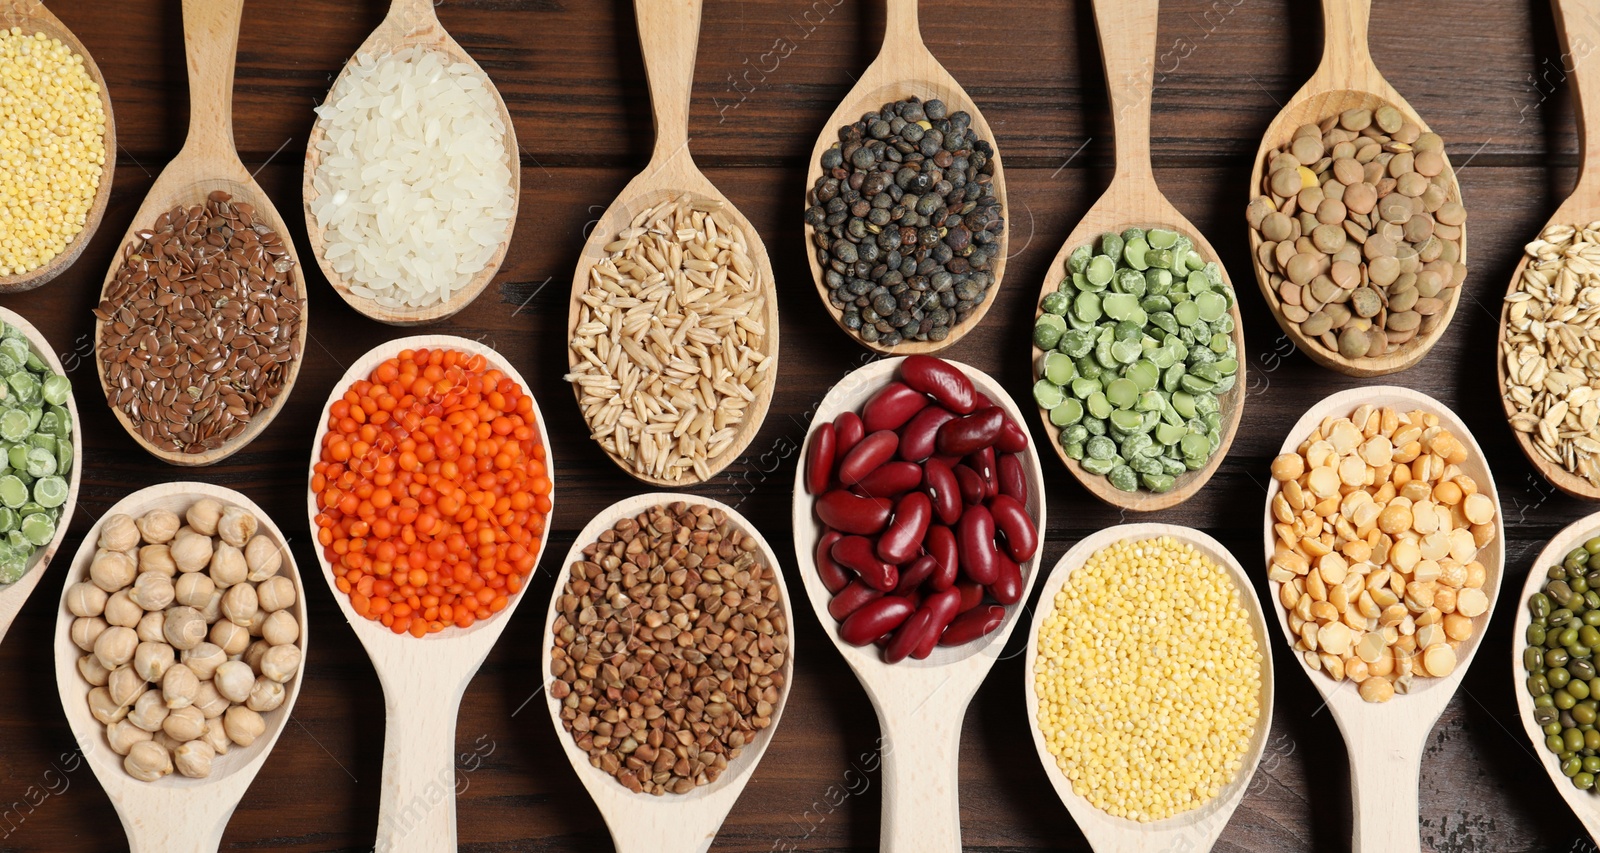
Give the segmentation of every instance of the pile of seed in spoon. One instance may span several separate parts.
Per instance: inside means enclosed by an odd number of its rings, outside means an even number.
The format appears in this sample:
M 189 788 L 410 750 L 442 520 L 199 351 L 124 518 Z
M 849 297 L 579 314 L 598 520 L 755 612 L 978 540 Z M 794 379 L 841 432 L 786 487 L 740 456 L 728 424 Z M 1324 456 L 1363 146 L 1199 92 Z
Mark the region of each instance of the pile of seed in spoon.
M 151 228 L 140 230 L 124 251 L 124 260 L 94 313 L 100 323 L 99 355 L 108 403 L 121 410 L 146 443 L 166 451 L 193 454 L 214 450 L 240 435 L 254 417 L 269 409 L 283 391 L 300 351 L 301 302 L 292 273 L 295 261 L 285 240 L 257 217 L 254 207 L 216 190 L 203 205 L 175 208 L 159 216 Z
M 1462 259 L 1465 212 L 1439 136 L 1421 129 L 1390 105 L 1375 109 L 1352 109 L 1296 130 L 1289 144 L 1268 156 L 1261 193 L 1248 204 L 1247 220 L 1259 239 L 1256 256 L 1277 297 L 1277 309 L 1310 340 L 1347 359 L 1373 358 L 1393 353 L 1419 336 L 1426 336 L 1445 320 L 1467 271 Z
M 813 230 L 814 245 L 832 306 L 841 311 L 843 324 L 867 342 L 892 347 L 904 341 L 942 341 L 982 305 L 995 281 L 1002 250 L 1003 211 L 993 185 L 994 150 L 990 142 L 979 138 L 966 111 L 949 112 L 943 101 L 912 98 L 887 104 L 839 130 L 839 142 L 821 154 L 822 173 L 808 194 L 805 221 Z

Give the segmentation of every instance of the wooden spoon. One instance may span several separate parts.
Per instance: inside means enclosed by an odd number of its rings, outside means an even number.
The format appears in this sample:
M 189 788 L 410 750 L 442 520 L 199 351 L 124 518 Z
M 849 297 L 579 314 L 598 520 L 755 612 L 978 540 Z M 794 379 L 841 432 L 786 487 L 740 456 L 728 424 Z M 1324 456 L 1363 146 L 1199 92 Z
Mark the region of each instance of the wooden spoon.
M 557 736 L 578 776 L 604 816 L 617 851 L 708 850 L 725 817 L 755 771 L 778 726 L 793 681 L 795 643 L 793 613 L 779 560 L 758 529 L 736 510 L 716 500 L 680 493 L 648 493 L 624 499 L 599 512 L 577 536 L 559 571 L 547 614 L 542 651 L 545 698 Z M 561 720 L 562 701 L 554 697 L 548 687 L 553 681 L 551 665 L 557 604 L 573 564 L 584 559 L 582 551 L 623 518 L 631 518 L 654 507 L 681 501 L 722 510 L 739 529 L 756 540 L 763 559 L 774 571 L 782 609 L 787 616 L 785 634 L 790 652 L 783 667 L 784 686 L 769 726 L 759 732 L 715 782 L 695 788 L 686 794 L 634 794 L 609 774 L 591 764 L 588 753 L 580 748 Z
M 1108 188 L 1070 234 L 1050 266 L 1036 303 L 1057 290 L 1065 276 L 1068 257 L 1077 246 L 1093 244 L 1101 234 L 1134 227 L 1174 229 L 1192 240 L 1196 251 L 1210 260 L 1219 257 L 1206 239 L 1161 193 L 1155 181 L 1150 157 L 1150 116 L 1153 79 L 1151 71 L 1157 34 L 1159 0 L 1095 0 L 1094 8 L 1115 128 L 1117 170 Z M 1234 388 L 1219 398 L 1223 423 L 1223 441 L 1204 467 L 1178 476 L 1172 490 L 1161 494 L 1142 489 L 1129 493 L 1113 487 L 1105 476 L 1087 473 L 1078 461 L 1067 456 L 1059 440 L 1061 428 L 1052 423 L 1046 410 L 1037 410 L 1051 446 L 1069 470 L 1092 495 L 1118 508 L 1143 512 L 1170 508 L 1192 497 L 1210 480 L 1231 447 L 1244 407 L 1246 376 L 1245 359 L 1240 357 Z M 1241 357 L 1245 351 L 1242 321 L 1236 297 L 1228 310 L 1235 324 L 1231 336 Z M 1226 269 L 1221 268 L 1223 281 L 1233 288 Z M 1036 366 L 1044 353 L 1034 348 Z M 1036 307 L 1036 318 L 1044 311 Z
M 967 705 L 1004 649 L 1024 606 L 1009 607 L 1004 623 L 984 638 L 958 647 L 939 647 L 925 660 L 906 659 L 894 665 L 883 662 L 879 648 L 854 646 L 839 639 L 837 622 L 826 610 L 832 595 L 818 577 L 813 556 L 822 529 L 813 512 L 814 497 L 804 492 L 804 477 L 796 477 L 792 508 L 795 554 L 810 601 L 823 628 L 857 676 L 877 711 L 881 735 L 884 794 L 881 849 L 887 853 L 920 853 L 961 850 L 960 811 L 957 791 L 960 732 Z M 847 375 L 828 392 L 815 411 L 813 424 L 829 422 L 844 411 L 859 411 L 866 401 L 895 376 L 903 357 L 874 360 Z M 1041 533 L 1045 530 L 1044 476 L 1031 438 L 1023 460 L 1029 492 L 1027 507 Z M 973 367 L 950 361 L 1020 425 L 1021 412 L 1001 385 Z M 1043 547 L 1021 565 L 1024 579 L 1023 602 L 1037 578 Z M 811 434 L 798 458 L 807 459 Z
M 69 395 L 66 407 L 72 419 L 73 460 L 67 476 L 69 491 L 57 522 L 56 534 L 47 545 L 37 550 L 29 561 L 24 575 L 15 583 L 0 587 L 0 640 L 4 637 L 25 602 L 44 575 L 67 533 L 79 494 L 82 465 L 83 437 L 74 395 Z M 20 329 L 28 339 L 31 349 L 54 373 L 66 375 L 56 355 L 57 350 L 49 344 L 41 333 L 25 319 L 9 309 L 0 308 L 0 322 Z
M 1581 228 L 1600 219 L 1600 171 L 1595 164 L 1600 158 L 1600 111 L 1586 110 L 1582 96 L 1585 91 L 1600 92 L 1600 71 L 1589 62 L 1575 61 L 1570 84 L 1578 122 L 1581 157 L 1578 183 L 1571 194 L 1552 216 L 1546 226 L 1569 224 Z M 1564 49 L 1572 56 L 1586 55 L 1600 37 L 1600 22 L 1596 21 L 1593 10 L 1576 0 L 1553 0 L 1556 21 Z M 1567 494 L 1587 500 L 1600 500 L 1600 486 L 1545 458 L 1534 444 L 1535 433 L 1526 433 L 1513 428 L 1512 432 L 1526 457 L 1545 479 Z M 1504 347 L 1509 329 L 1511 303 L 1502 301 L 1496 354 L 1497 382 L 1504 411 L 1508 420 L 1520 413 L 1505 392 L 1507 379 Z M 1508 296 L 1518 291 L 1530 258 L 1524 252 L 1510 280 Z
M 1559 758 L 1545 747 L 1546 735 L 1533 720 L 1534 704 L 1526 684 L 1529 673 L 1524 666 L 1522 656 L 1527 646 L 1526 637 L 1531 618 L 1527 603 L 1532 595 L 1541 591 L 1548 579 L 1546 572 L 1549 567 L 1562 565 L 1568 552 L 1600 533 L 1600 513 L 1595 513 L 1570 524 L 1553 537 L 1530 565 L 1527 578 L 1515 608 L 1516 617 L 1512 633 L 1511 668 L 1512 689 L 1517 701 L 1518 716 L 1534 754 L 1562 797 L 1584 826 L 1591 839 L 1600 838 L 1600 801 L 1593 791 L 1578 790 L 1561 771 Z
M 915 96 L 924 101 L 942 99 L 951 115 L 960 110 L 969 114 L 978 137 L 996 146 L 992 157 L 994 193 L 1006 222 L 999 237 L 1000 250 L 992 271 L 995 279 L 979 305 L 966 320 L 952 327 L 944 341 L 904 341 L 892 347 L 865 340 L 844 325 L 842 311 L 833 305 L 816 254 L 814 228 L 805 224 L 806 255 L 820 299 L 830 315 L 854 342 L 879 353 L 905 355 L 936 352 L 957 343 L 983 320 L 1003 282 L 1009 251 L 1010 210 L 999 148 L 993 131 L 970 96 L 944 68 L 922 41 L 918 20 L 918 0 L 886 0 L 885 38 L 879 53 L 825 123 L 809 159 L 805 186 L 808 195 L 822 173 L 821 156 L 839 142 L 839 129 L 851 125 L 863 115 L 881 109 L 883 105 Z
M 198 482 L 169 482 L 141 489 L 120 500 L 89 530 L 75 556 L 63 589 L 54 643 L 56 678 L 61 702 L 80 750 L 117 811 L 128 837 L 130 853 L 204 853 L 217 850 L 231 815 L 283 731 L 303 683 L 309 630 L 302 579 L 286 538 L 270 517 L 253 501 L 232 489 Z M 283 563 L 279 573 L 293 581 L 295 592 L 294 614 L 300 624 L 301 667 L 285 685 L 286 694 L 280 708 L 262 714 L 267 728 L 249 747 L 233 746 L 227 754 L 215 757 L 209 778 L 188 778 L 175 772 L 155 782 L 144 782 L 130 776 L 106 740 L 105 727 L 91 715 L 86 698 L 90 688 L 76 666 L 84 652 L 69 637 L 74 617 L 65 604 L 74 584 L 88 575 L 105 517 L 123 513 L 135 519 L 149 510 L 166 509 L 182 516 L 189 506 L 204 496 L 250 511 L 260 522 L 259 531 L 282 546 Z
M 454 750 L 458 709 L 467 686 L 521 602 L 528 597 L 526 590 L 510 597 L 506 609 L 465 629 L 450 627 L 422 638 L 396 634 L 378 622 L 356 613 L 347 594 L 339 590 L 322 547 L 314 547 L 323 578 L 352 629 L 369 654 L 385 692 L 386 727 L 377 848 L 392 853 L 437 853 L 456 850 L 456 831 Z M 357 360 L 337 382 L 323 408 L 311 454 L 308 483 L 320 456 L 331 407 L 355 381 L 367 379 L 378 365 L 406 349 L 449 349 L 480 355 L 529 394 L 532 388 L 506 358 L 480 342 L 449 335 L 423 335 L 396 339 L 377 346 Z M 533 406 L 539 438 L 548 451 L 552 444 L 537 403 Z M 317 530 L 317 493 L 307 489 L 307 507 L 310 529 Z M 535 557 L 535 570 L 548 538 L 541 538 Z M 544 460 L 552 483 L 556 479 L 552 458 Z
M 82 231 L 73 237 L 59 255 L 39 268 L 23 273 L 0 277 L 0 293 L 20 292 L 40 286 L 52 280 L 74 263 L 88 245 L 99 225 L 107 208 L 113 183 L 118 152 L 114 117 L 107 83 L 89 52 L 73 33 L 38 0 L 0 0 L 0 21 L 7 27 L 20 27 L 25 34 L 42 33 L 56 39 L 83 59 L 83 66 L 90 79 L 98 85 L 105 122 L 104 146 L 105 165 Z
M 192 207 L 204 204 L 209 194 L 218 190 L 230 194 L 235 202 L 254 206 L 257 220 L 266 223 L 281 239 L 291 258 L 295 258 L 291 233 L 270 200 L 243 165 L 234 146 L 231 115 L 235 60 L 244 0 L 183 0 L 183 18 L 191 100 L 190 128 L 184 146 L 156 179 L 125 235 L 103 283 L 99 302 L 105 301 L 137 232 L 149 228 L 161 215 L 178 206 Z M 299 371 L 308 334 L 307 290 L 301 265 L 297 259 L 290 273 L 302 306 L 298 342 L 288 366 L 283 388 L 272 406 L 256 414 L 238 436 L 213 450 L 194 454 L 164 450 L 145 439 L 120 407 L 111 406 L 114 416 L 140 447 L 171 465 L 207 466 L 233 455 L 254 440 L 276 417 L 291 393 Z M 102 323 L 95 321 L 96 366 L 102 388 L 108 387 L 105 366 L 98 353 L 102 344 Z
M 640 214 L 683 196 L 717 206 L 743 233 L 765 297 L 761 321 L 766 331 L 762 338 L 763 354 L 771 361 L 779 355 L 778 299 L 769 255 L 756 229 L 695 166 L 688 148 L 688 117 L 703 0 L 635 0 L 635 11 L 653 106 L 656 140 L 649 166 L 626 186 L 596 224 L 584 246 L 575 271 L 569 307 L 568 337 L 573 339 L 581 314 L 581 297 L 591 282 L 591 268 L 608 254 L 605 247 Z M 777 364 L 768 369 L 768 378 L 746 408 L 744 418 L 732 443 L 717 457 L 707 460 L 707 477 L 694 476 L 692 469 L 678 480 L 668 480 L 637 471 L 632 464 L 607 451 L 607 456 L 628 475 L 656 487 L 682 487 L 711 479 L 742 454 L 762 425 L 775 389 Z M 575 367 L 584 359 L 569 347 L 569 366 Z M 581 388 L 574 383 L 574 397 L 581 401 Z
M 1135 853 L 1152 850 L 1210 851 L 1246 792 L 1264 750 L 1271 725 L 1275 689 L 1271 650 L 1264 614 L 1249 577 L 1235 557 L 1216 540 L 1201 531 L 1175 525 L 1146 523 L 1113 526 L 1080 541 L 1062 557 L 1044 582 L 1031 627 L 1023 673 L 1027 712 L 1036 751 L 1057 793 L 1094 850 L 1103 853 Z M 1261 658 L 1260 718 L 1239 772 L 1217 797 L 1195 809 L 1161 821 L 1143 822 L 1112 816 L 1078 795 L 1046 745 L 1038 725 L 1038 699 L 1034 678 L 1039 630 L 1055 609 L 1055 597 L 1074 571 L 1100 550 L 1119 542 L 1144 540 L 1167 536 L 1191 546 L 1227 570 L 1248 616 Z
M 351 306 L 372 319 L 398 326 L 418 325 L 450 317 L 473 302 L 499 270 L 510 244 L 520 197 L 520 151 L 511 117 L 499 92 L 481 66 L 446 32 L 437 17 L 434 0 L 392 0 L 389 13 L 349 60 L 330 90 L 336 89 L 361 55 L 384 55 L 415 47 L 436 52 L 453 62 L 467 64 L 493 96 L 504 131 L 505 160 L 510 170 L 513 202 L 512 216 L 502 243 L 483 269 L 445 301 L 426 307 L 391 308 L 350 291 L 351 284 L 338 274 L 326 259 L 325 231 L 312 212 L 312 202 L 320 196 L 312 182 L 323 155 L 318 146 L 327 133 L 324 121 L 317 119 L 308 138 L 303 183 L 303 207 L 311 253 L 335 291 Z
M 1251 177 L 1249 198 L 1262 194 L 1265 163 L 1270 154 L 1289 142 L 1296 129 L 1351 109 L 1372 109 L 1389 104 L 1426 133 L 1430 127 L 1383 77 L 1374 64 L 1367 44 L 1371 0 L 1322 0 L 1325 45 L 1320 67 L 1268 127 L 1256 156 Z M 1288 338 L 1313 361 L 1325 367 L 1350 376 L 1373 377 L 1401 371 L 1419 362 L 1444 334 L 1460 300 L 1457 286 L 1432 332 L 1416 336 L 1393 352 L 1380 356 L 1350 360 L 1302 334 L 1299 325 L 1285 318 L 1279 297 L 1258 258 L 1262 239 L 1253 227 L 1248 229 L 1255 278 L 1270 309 Z M 1443 175 L 1449 175 L 1449 201 L 1461 201 L 1460 189 L 1446 153 Z M 1462 231 L 1460 261 L 1466 263 L 1466 230 Z
M 1418 819 L 1418 786 L 1423 751 L 1433 725 L 1451 699 L 1479 649 L 1495 607 L 1505 562 L 1505 539 L 1502 531 L 1475 556 L 1486 569 L 1485 593 L 1490 601 L 1487 611 L 1473 619 L 1473 635 L 1461 645 L 1455 670 L 1444 678 L 1416 677 L 1409 693 L 1379 704 L 1364 702 L 1353 683 L 1333 681 L 1326 673 L 1312 670 L 1299 652 L 1291 654 L 1323 697 L 1344 736 L 1349 756 L 1353 794 L 1354 852 L 1420 850 Z M 1288 433 L 1280 453 L 1293 453 L 1325 418 L 1347 417 L 1360 406 L 1391 407 L 1401 414 L 1416 410 L 1432 413 L 1468 449 L 1468 459 L 1459 466 L 1494 503 L 1496 524 L 1504 523 L 1500 501 L 1488 460 L 1468 428 L 1455 413 L 1434 398 L 1406 388 L 1380 385 L 1349 389 L 1329 396 L 1310 408 Z M 1276 480 L 1269 480 L 1264 519 L 1265 566 L 1271 564 L 1275 548 L 1271 501 L 1280 489 Z M 1277 606 L 1277 621 L 1292 649 L 1296 641 L 1282 606 Z M 1273 601 L 1281 601 L 1281 582 L 1269 581 Z

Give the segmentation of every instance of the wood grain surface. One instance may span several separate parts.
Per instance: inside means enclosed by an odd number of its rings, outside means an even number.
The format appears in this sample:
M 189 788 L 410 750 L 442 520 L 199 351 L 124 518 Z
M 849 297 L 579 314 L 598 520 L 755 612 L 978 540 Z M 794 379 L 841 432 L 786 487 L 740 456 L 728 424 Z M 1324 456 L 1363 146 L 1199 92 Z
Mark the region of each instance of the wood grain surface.
M 430 330 L 478 338 L 506 354 L 532 382 L 552 433 L 561 493 L 550 549 L 520 611 L 464 696 L 457 736 L 460 848 L 465 851 L 609 850 L 604 823 L 566 762 L 538 695 L 541 613 L 560 556 L 595 511 L 643 489 L 602 457 L 562 382 L 567 289 L 589 224 L 648 160 L 653 135 L 631 3 L 623 0 L 442 0 L 440 20 L 496 81 L 516 122 L 522 153 L 520 224 L 499 277 L 472 306 Z M 1577 140 L 1564 80 L 1576 60 L 1562 56 L 1546 2 L 1377 1 L 1371 24 L 1372 53 L 1385 76 L 1446 140 L 1472 218 L 1473 268 L 1449 335 L 1416 367 L 1384 380 L 1422 390 L 1455 407 L 1491 456 L 1508 519 L 1507 590 L 1516 590 L 1546 538 L 1593 509 L 1539 480 L 1515 446 L 1496 400 L 1493 357 L 1499 301 L 1521 249 L 1571 189 Z M 829 321 L 809 279 L 800 232 L 805 159 L 824 121 L 877 50 L 884 26 L 880 0 L 706 0 L 689 127 L 698 164 L 763 234 L 777 272 L 784 346 L 782 378 L 764 427 L 742 459 L 695 492 L 735 505 L 787 556 L 791 480 L 809 412 L 833 383 L 868 356 Z M 308 263 L 312 319 L 304 369 L 280 416 L 249 448 L 209 469 L 175 469 L 139 450 L 103 404 L 91 358 L 97 287 L 141 198 L 184 140 L 187 103 L 178 0 L 54 0 L 52 8 L 93 52 L 111 85 L 122 155 L 105 224 L 75 267 L 42 289 L 0 298 L 47 334 L 72 376 L 87 436 L 81 501 L 65 551 L 117 499 L 148 484 L 191 477 L 239 489 L 274 514 L 304 566 L 315 566 L 303 514 L 303 466 L 323 398 L 355 357 L 398 331 L 357 315 Z M 1026 336 L 1048 261 L 1110 179 L 1110 120 L 1089 3 L 923 0 L 920 19 L 926 44 L 982 107 L 1006 156 L 1013 269 L 982 326 L 945 354 L 988 370 L 1025 404 L 1031 380 Z M 1165 194 L 1213 243 L 1237 283 L 1249 280 L 1244 213 L 1252 157 L 1270 120 L 1313 71 L 1322 45 L 1317 3 L 1286 0 L 1168 0 L 1161 9 L 1152 116 L 1154 167 Z M 292 721 L 229 825 L 223 848 L 286 851 L 369 851 L 376 835 L 384 704 L 375 673 L 326 588 L 307 585 L 317 638 Z M 864 692 L 805 607 L 796 612 L 799 664 L 783 725 L 713 850 L 871 850 L 878 846 L 881 795 L 875 719 Z M 1593 850 L 1539 769 L 1517 719 L 1508 660 L 1515 596 L 1502 596 L 1480 657 L 1431 736 L 1421 772 L 1422 846 L 1450 852 Z M 56 697 L 50 645 L 63 572 L 50 572 L 0 648 L 0 851 L 124 851 L 114 812 L 76 749 Z M 235 136 L 246 163 L 281 209 L 296 206 L 313 105 L 386 10 L 380 0 L 248 0 L 235 79 Z M 1296 663 L 1279 653 L 1277 711 L 1263 764 L 1215 849 L 1223 851 L 1348 850 L 1350 781 L 1336 726 Z M 1018 631 L 970 707 L 962 734 L 962 842 L 976 850 L 1087 850 L 1031 750 L 1022 691 L 1024 635 Z M 1268 459 L 1305 408 L 1333 391 L 1364 384 L 1320 368 L 1291 349 L 1252 287 L 1241 287 L 1250 373 L 1248 415 L 1215 478 L 1194 500 L 1146 519 L 1210 531 L 1253 571 Z M 1120 521 L 1051 459 L 1046 565 L 1087 534 Z

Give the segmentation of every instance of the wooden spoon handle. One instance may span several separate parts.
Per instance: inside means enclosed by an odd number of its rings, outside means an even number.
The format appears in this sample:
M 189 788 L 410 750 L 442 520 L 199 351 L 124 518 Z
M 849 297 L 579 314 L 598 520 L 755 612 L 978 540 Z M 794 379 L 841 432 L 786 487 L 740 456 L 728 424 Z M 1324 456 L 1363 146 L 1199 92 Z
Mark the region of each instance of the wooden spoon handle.
M 658 166 L 688 150 L 688 120 L 703 0 L 635 0 L 635 11 L 654 113 L 656 141 L 651 163 Z
M 191 108 L 190 124 L 185 148 L 219 157 L 237 158 L 232 127 L 232 96 L 238 40 L 244 0 L 183 0 L 183 19 Z
M 188 790 L 168 788 L 156 795 L 141 797 L 138 805 L 119 806 L 118 813 L 129 841 L 129 853 L 217 853 L 227 825 L 245 789 L 231 784 L 229 780 L 199 796 L 188 796 Z M 119 760 L 116 772 L 122 772 Z
M 893 707 L 879 710 L 884 793 L 880 850 L 884 853 L 958 853 L 962 849 L 958 783 L 960 735 L 966 702 L 946 704 L 932 698 L 908 713 Z
M 1152 190 L 1154 185 L 1150 157 L 1150 123 L 1154 57 L 1158 27 L 1159 0 L 1094 0 L 1093 6 L 1115 129 L 1116 178 L 1147 178 Z
M 686 808 L 683 814 L 669 817 L 660 810 L 639 810 L 620 813 L 615 821 L 607 820 L 616 853 L 657 853 L 661 851 L 680 851 L 684 853 L 706 853 L 714 840 L 720 821 L 708 831 L 702 821 Z
M 1323 0 L 1324 51 L 1318 68 L 1300 97 L 1335 89 L 1352 88 L 1388 95 L 1382 90 L 1388 87 L 1374 65 L 1369 49 L 1368 34 L 1372 0 Z
M 455 736 L 461 691 L 437 690 L 440 685 L 412 675 L 410 683 L 386 685 L 386 728 L 376 850 L 380 853 L 438 853 L 457 850 L 456 799 Z
M 1346 737 L 1354 801 L 1352 853 L 1420 853 L 1419 796 L 1420 770 L 1426 730 L 1418 740 L 1405 730 L 1389 731 L 1367 728 L 1357 738 Z
M 1586 92 L 1592 97 L 1600 97 L 1600 70 L 1589 57 L 1600 43 L 1600 13 L 1589 0 L 1553 0 L 1556 21 L 1564 51 L 1561 61 L 1563 71 L 1570 74 L 1575 109 L 1578 122 L 1581 157 L 1580 182 L 1600 180 L 1600 169 L 1594 168 L 1600 159 L 1600 105 L 1592 110 L 1586 108 L 1584 97 Z

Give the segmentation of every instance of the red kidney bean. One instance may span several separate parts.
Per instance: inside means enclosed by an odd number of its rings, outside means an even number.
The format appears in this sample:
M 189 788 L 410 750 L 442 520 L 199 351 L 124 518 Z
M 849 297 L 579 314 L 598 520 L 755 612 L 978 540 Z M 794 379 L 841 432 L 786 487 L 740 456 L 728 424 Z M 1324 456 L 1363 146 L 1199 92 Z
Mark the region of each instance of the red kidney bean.
M 1002 428 L 1005 412 L 997 407 L 991 406 L 945 423 L 939 428 L 936 437 L 936 447 L 938 454 L 964 456 L 994 444 Z
M 835 459 L 842 459 L 865 435 L 864 425 L 859 415 L 852 411 L 847 411 L 837 416 L 834 422 L 836 437 Z
M 924 539 L 923 546 L 928 555 L 937 562 L 936 569 L 928 580 L 930 587 L 937 591 L 948 589 L 956 583 L 959 567 L 959 550 L 956 537 L 949 527 L 935 524 L 930 526 Z
M 929 405 L 930 401 L 926 395 L 901 382 L 890 382 L 873 395 L 861 410 L 865 431 L 869 434 L 882 430 L 896 430 L 902 427 L 915 415 Z
M 818 517 L 826 526 L 845 533 L 867 535 L 879 533 L 887 525 L 892 509 L 892 503 L 886 499 L 860 496 L 843 489 L 836 489 L 825 493 L 816 500 L 815 507 Z
M 940 521 L 947 525 L 954 524 L 959 518 L 963 505 L 963 497 L 959 482 L 953 471 L 943 463 L 936 459 L 928 459 L 921 469 L 923 487 L 930 499 Z
M 957 646 L 973 641 L 994 631 L 1004 620 L 1005 608 L 998 605 L 988 605 L 961 614 L 946 628 L 939 642 L 940 646 Z
M 910 492 L 901 497 L 896 504 L 893 517 L 888 527 L 878 538 L 876 544 L 876 554 L 885 561 L 896 565 L 907 563 L 916 557 L 932 517 L 932 506 L 928 496 L 921 492 Z
M 831 545 L 830 554 L 839 564 L 858 573 L 861 580 L 874 589 L 887 592 L 895 588 L 899 579 L 897 566 L 878 559 L 875 553 L 872 540 L 862 536 L 844 536 Z
M 839 480 L 847 486 L 856 484 L 863 478 L 892 458 L 898 445 L 899 437 L 891 429 L 871 432 L 853 447 L 850 452 L 842 457 L 838 472 Z
M 852 491 L 871 497 L 893 498 L 916 488 L 922 483 L 924 475 L 922 468 L 912 462 L 892 461 L 882 465 L 852 486 Z
M 938 636 L 938 632 L 932 631 L 935 614 L 924 603 L 907 619 L 897 629 L 888 644 L 884 648 L 884 661 L 892 664 L 902 661 L 921 645 L 928 635 Z
M 1005 538 L 1006 549 L 1012 558 L 1018 561 L 1025 561 L 1033 556 L 1038 546 L 1037 530 L 1024 505 L 1015 499 L 1005 495 L 997 495 L 989 502 L 989 509 L 997 528 Z
M 806 461 L 806 491 L 811 494 L 820 494 L 826 491 L 830 481 L 835 461 L 836 447 L 836 429 L 832 423 L 824 423 L 813 431 Z
M 911 616 L 915 608 L 908 598 L 896 596 L 885 596 L 868 602 L 851 613 L 840 625 L 838 631 L 840 638 L 853 645 L 860 646 L 868 645 L 893 631 Z
M 1023 582 L 1020 566 L 1003 553 L 997 553 L 998 572 L 996 580 L 988 586 L 988 591 L 1002 606 L 1015 604 L 1021 599 L 1023 592 Z
M 905 570 L 900 572 L 900 578 L 892 594 L 904 596 L 920 588 L 932 575 L 938 568 L 938 562 L 932 555 L 924 554 L 913 561 Z
M 925 633 L 922 640 L 911 654 L 914 659 L 925 659 L 937 645 L 939 639 L 943 632 L 956 617 L 961 603 L 961 594 L 959 590 L 951 588 L 927 597 L 918 612 L 929 611 L 932 615 L 930 630 Z
M 952 470 L 957 480 L 962 499 L 968 505 L 982 503 L 986 493 L 986 488 L 981 476 L 964 464 L 957 464 Z
M 831 549 L 834 543 L 843 538 L 843 534 L 833 530 L 826 530 L 819 539 L 815 551 L 814 560 L 819 577 L 830 593 L 838 594 L 851 580 L 847 572 L 831 557 Z
M 961 601 L 957 613 L 966 613 L 978 607 L 984 601 L 985 589 L 981 585 L 968 581 L 961 581 L 954 586 L 961 593 Z
M 934 452 L 936 435 L 939 428 L 958 416 L 942 406 L 932 405 L 919 412 L 899 431 L 901 439 L 898 451 L 900 458 L 913 462 L 921 462 L 929 458 Z
M 984 586 L 994 583 L 998 576 L 999 566 L 994 543 L 995 533 L 994 519 L 988 509 L 979 503 L 967 508 L 957 526 L 956 533 L 960 549 L 960 562 L 962 570 L 969 579 Z
M 883 597 L 883 592 L 873 589 L 858 579 L 853 580 L 830 600 L 827 611 L 835 620 L 842 621 L 866 604 Z
M 973 411 L 977 402 L 977 393 L 971 380 L 957 367 L 939 358 L 920 354 L 907 357 L 900 366 L 900 379 L 910 387 L 929 396 L 951 410 L 959 414 L 967 414 Z
M 994 451 L 993 447 L 985 447 L 966 457 L 962 462 L 977 473 L 983 484 L 985 498 L 993 497 L 998 491 L 998 484 Z
M 1009 454 L 1000 454 L 997 463 L 997 474 L 999 485 L 999 492 L 1025 504 L 1028 497 L 1028 487 L 1024 469 L 1019 455 Z
M 1003 416 L 1002 428 L 996 440 L 995 446 L 998 451 L 1004 453 L 1022 453 L 1028 448 L 1028 435 L 1008 414 Z

